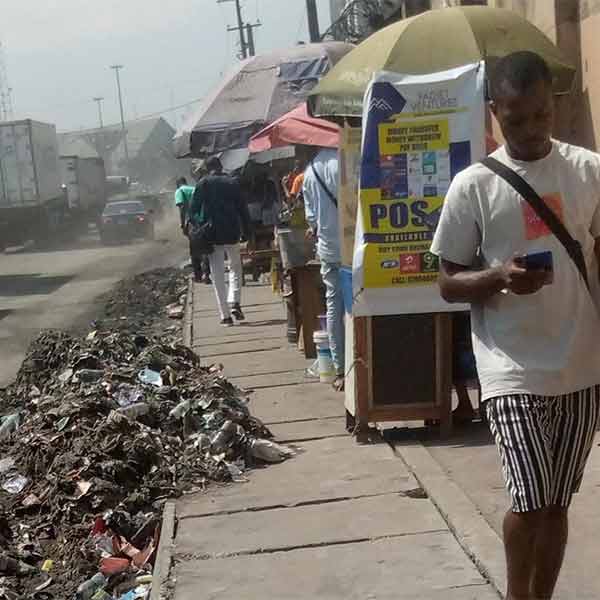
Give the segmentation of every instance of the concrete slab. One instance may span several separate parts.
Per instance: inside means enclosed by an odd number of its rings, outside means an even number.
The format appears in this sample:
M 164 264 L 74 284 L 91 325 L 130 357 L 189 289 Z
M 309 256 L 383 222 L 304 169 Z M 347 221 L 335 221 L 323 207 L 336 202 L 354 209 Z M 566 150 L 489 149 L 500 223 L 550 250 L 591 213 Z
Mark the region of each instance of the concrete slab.
M 425 447 L 417 443 L 396 446 L 398 453 L 422 486 L 427 492 L 439 511 L 445 518 L 459 543 L 467 554 L 473 557 L 481 572 L 485 573 L 496 589 L 504 593 L 505 589 L 506 577 L 504 549 L 501 539 L 482 516 L 475 504 L 439 465 Z
M 247 389 L 258 389 L 301 384 L 315 385 L 319 384 L 318 380 L 311 379 L 306 377 L 303 369 L 299 370 L 292 370 L 274 374 L 263 374 L 236 376 L 232 375 L 228 375 L 228 379 L 237 385 Z M 215 360 L 211 358 L 211 362 L 220 362 L 220 360 Z
M 345 428 L 345 418 L 341 417 L 336 417 L 325 419 L 315 419 L 270 425 L 269 428 L 273 433 L 278 441 L 285 443 L 327 438 L 336 436 L 340 437 L 349 435 Z
M 269 388 L 261 389 L 252 394 L 250 407 L 253 413 L 267 423 L 290 422 L 302 419 L 314 418 L 340 417 L 345 415 L 344 400 L 343 394 L 337 393 L 328 385 L 321 384 L 315 385 L 313 379 L 313 383 L 294 386 Z
M 502 519 L 510 504 L 503 482 L 499 457 L 490 435 L 485 429 L 471 428 L 448 441 L 428 444 L 428 449 L 441 466 L 475 504 L 498 535 L 502 536 Z M 557 599 L 597 600 L 600 596 L 600 581 L 596 572 L 596 566 L 600 560 L 598 505 L 597 498 L 600 485 L 600 433 L 593 446 L 580 493 L 574 496 L 570 511 L 569 542 L 563 567 L 557 585 L 555 595 Z
M 340 437 L 301 443 L 301 454 L 283 463 L 251 472 L 248 483 L 209 489 L 208 493 L 189 496 L 179 500 L 177 511 L 179 517 L 201 516 L 230 511 L 244 511 L 252 508 L 286 506 L 293 506 L 301 503 L 325 500 L 352 498 L 361 496 L 399 492 L 415 488 L 415 481 L 387 445 L 358 446 L 351 437 Z
M 233 343 L 215 344 L 207 346 L 197 346 L 193 348 L 200 358 L 205 358 L 224 355 L 233 356 L 250 352 L 254 352 L 274 350 L 287 350 L 289 345 L 280 338 L 274 339 L 255 339 L 251 341 L 239 340 Z
M 282 307 L 283 305 L 281 301 L 277 301 L 273 302 L 248 305 L 243 305 L 243 312 L 247 315 L 263 315 L 267 313 L 275 315 L 279 318 L 282 313 Z M 193 314 L 196 316 L 209 315 L 215 314 L 216 310 L 215 306 L 208 307 L 204 305 L 201 305 L 194 308 Z
M 244 354 L 224 354 L 219 356 L 225 367 L 225 374 L 228 378 L 235 377 L 265 375 L 283 373 L 291 371 L 298 371 L 302 373 L 315 362 L 314 361 L 305 359 L 295 351 L 286 349 L 277 349 L 254 352 L 248 352 Z
M 446 524 L 430 502 L 426 499 L 414 499 L 393 494 L 299 507 L 260 511 L 252 514 L 244 513 L 181 520 L 178 528 L 176 550 L 177 555 L 192 555 L 199 558 L 272 551 L 318 545 L 323 545 L 435 531 L 447 531 Z
M 223 559 L 185 561 L 176 565 L 175 576 L 178 582 L 174 600 L 197 600 L 200 589 L 202 598 L 214 600 L 263 600 L 270 598 L 281 600 L 304 600 L 308 598 L 334 600 L 499 600 L 461 550 L 449 532 L 407 536 L 379 541 L 302 549 L 293 551 Z
M 237 335 L 227 335 L 223 333 L 230 331 L 221 329 L 218 333 L 220 335 L 209 336 L 197 339 L 193 345 L 193 349 L 204 348 L 209 348 L 213 346 L 228 346 L 239 343 L 249 343 L 255 341 L 270 341 L 276 343 L 280 342 L 294 348 L 296 346 L 288 343 L 287 339 L 282 339 L 282 335 L 274 334 L 263 336 L 258 335 L 253 332 L 249 332 L 237 330 Z
M 243 325 L 238 323 L 231 327 L 225 328 L 219 324 L 218 315 L 213 317 L 194 318 L 193 322 L 194 336 L 194 345 L 198 345 L 209 339 L 220 338 L 246 337 L 250 339 L 262 337 L 277 337 L 282 340 L 285 340 L 287 335 L 287 321 L 280 319 L 276 319 L 250 323 L 245 321 Z

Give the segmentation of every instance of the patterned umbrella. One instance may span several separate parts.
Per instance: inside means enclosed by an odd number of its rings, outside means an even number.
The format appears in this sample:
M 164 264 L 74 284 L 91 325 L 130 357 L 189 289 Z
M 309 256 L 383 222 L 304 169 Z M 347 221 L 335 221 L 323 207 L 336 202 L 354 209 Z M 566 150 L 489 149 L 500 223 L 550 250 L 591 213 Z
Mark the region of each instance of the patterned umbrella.
M 316 44 L 302 44 L 290 49 L 256 56 L 239 63 L 233 70 L 207 98 L 202 107 L 189 119 L 175 136 L 174 143 L 176 155 L 181 158 L 189 156 L 200 157 L 214 154 L 231 149 L 247 147 L 250 136 L 306 100 L 308 94 L 323 76 L 346 54 L 352 49 L 352 45 L 339 42 L 329 42 Z

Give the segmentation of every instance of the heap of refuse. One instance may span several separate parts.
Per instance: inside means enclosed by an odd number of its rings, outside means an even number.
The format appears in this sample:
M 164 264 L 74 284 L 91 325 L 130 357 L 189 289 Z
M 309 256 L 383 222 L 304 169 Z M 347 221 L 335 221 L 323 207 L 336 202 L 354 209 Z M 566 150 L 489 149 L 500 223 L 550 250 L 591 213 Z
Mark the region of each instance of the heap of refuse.
M 156 555 L 163 504 L 170 498 L 205 489 L 212 482 L 238 481 L 257 463 L 279 462 L 293 455 L 292 449 L 271 442 L 269 430 L 249 412 L 247 395 L 225 379 L 220 366 L 201 366 L 194 352 L 177 343 L 177 335 L 149 336 L 131 331 L 113 331 L 100 328 L 80 339 L 58 331 L 43 332 L 32 344 L 14 383 L 0 392 L 0 399 L 6 413 L 0 422 L 0 599 L 33 598 L 132 599 L 148 597 L 153 562 Z

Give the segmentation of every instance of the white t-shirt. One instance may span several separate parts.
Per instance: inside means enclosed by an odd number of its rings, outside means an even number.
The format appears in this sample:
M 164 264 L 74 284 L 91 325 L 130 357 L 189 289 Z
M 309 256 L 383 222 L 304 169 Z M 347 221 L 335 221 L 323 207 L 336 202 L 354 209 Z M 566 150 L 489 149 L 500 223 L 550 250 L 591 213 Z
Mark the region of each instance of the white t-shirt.
M 572 145 L 553 141 L 553 149 L 544 159 L 532 162 L 517 161 L 510 158 L 503 146 L 491 155 L 513 169 L 527 181 L 561 217 L 570 234 L 581 242 L 586 259 L 592 295 L 588 291 L 575 265 L 560 243 L 530 207 L 511 186 L 480 163 L 471 166 L 456 176 L 449 189 L 431 251 L 448 261 L 465 266 L 480 264 L 482 268 L 498 266 L 516 255 L 551 250 L 554 263 L 554 282 L 532 295 L 518 295 L 505 291 L 471 308 L 472 318 L 473 346 L 484 400 L 503 395 L 526 394 L 553 396 L 571 393 L 600 383 L 600 317 L 597 309 L 600 289 L 597 265 L 594 254 L 594 239 L 600 236 L 600 155 Z

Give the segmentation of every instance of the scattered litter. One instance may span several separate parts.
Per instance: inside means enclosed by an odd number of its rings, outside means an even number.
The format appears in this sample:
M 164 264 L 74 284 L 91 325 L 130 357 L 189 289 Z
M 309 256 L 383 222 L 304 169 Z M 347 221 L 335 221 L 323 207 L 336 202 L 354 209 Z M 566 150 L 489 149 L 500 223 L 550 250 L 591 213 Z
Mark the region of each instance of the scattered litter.
M 0 474 L 4 473 L 8 471 L 14 467 L 15 463 L 15 459 L 12 457 L 8 457 L 6 458 L 0 459 Z
M 2 418 L 2 423 L 0 426 L 0 440 L 3 440 L 7 438 L 14 432 L 18 429 L 20 422 L 20 417 L 19 413 L 15 413 L 6 416 Z
M 181 304 L 177 303 L 167 306 L 167 314 L 169 318 L 174 319 L 183 319 L 185 309 Z
M 295 456 L 295 451 L 290 448 L 266 439 L 254 439 L 250 445 L 250 450 L 254 458 L 271 463 L 278 463 Z
M 45 560 L 41 568 L 42 571 L 48 573 L 52 570 L 54 563 L 55 562 L 49 559 L 48 559 L 46 560 Z
M 20 493 L 28 485 L 29 481 L 26 477 L 17 474 L 9 478 L 3 483 L 1 487 L 7 492 L 14 495 Z
M 157 387 L 163 387 L 163 380 L 159 372 L 157 372 L 148 368 L 144 368 L 138 375 L 138 379 L 143 383 L 153 385 Z
M 0 569 L 0 598 L 132 599 L 147 598 L 151 585 L 150 574 L 156 555 L 162 509 L 167 499 L 204 489 L 212 482 L 246 481 L 246 473 L 258 462 L 276 462 L 293 455 L 293 451 L 267 442 L 271 432 L 248 410 L 247 394 L 225 379 L 221 365 L 201 366 L 197 355 L 180 343 L 181 328 L 167 330 L 166 306 L 178 302 L 185 290 L 185 274 L 177 270 L 158 270 L 122 283 L 106 301 L 105 317 L 94 322 L 92 332 L 81 339 L 59 331 L 44 331 L 32 343 L 14 382 L 2 391 L 6 416 L 0 423 L 0 543 L 7 560 L 5 570 Z M 25 576 L 15 574 L 21 562 L 27 567 Z

